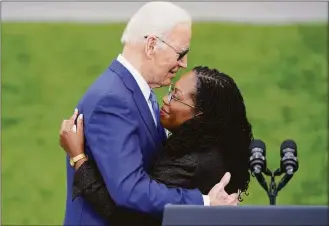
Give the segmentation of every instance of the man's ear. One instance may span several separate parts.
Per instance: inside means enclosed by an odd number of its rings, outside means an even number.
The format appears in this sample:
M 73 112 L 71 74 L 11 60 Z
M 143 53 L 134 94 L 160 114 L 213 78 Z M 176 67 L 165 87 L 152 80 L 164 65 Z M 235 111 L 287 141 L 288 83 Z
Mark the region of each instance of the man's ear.
M 153 36 L 147 36 L 145 42 L 145 49 L 144 47 L 145 53 L 148 59 L 152 58 L 154 54 L 156 49 L 157 39 Z

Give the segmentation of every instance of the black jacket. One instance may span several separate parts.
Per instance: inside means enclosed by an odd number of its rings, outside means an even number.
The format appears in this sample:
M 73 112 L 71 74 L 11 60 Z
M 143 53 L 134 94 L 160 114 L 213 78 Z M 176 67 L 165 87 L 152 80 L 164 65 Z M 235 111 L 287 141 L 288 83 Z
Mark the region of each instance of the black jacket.
M 149 173 L 151 178 L 170 187 L 179 187 L 189 189 L 198 188 L 202 194 L 207 194 L 214 185 L 218 183 L 228 168 L 224 165 L 223 154 L 216 148 L 210 148 L 205 150 L 198 150 L 190 151 L 189 153 L 179 157 L 165 152 L 161 154 Z M 92 160 L 88 160 L 76 171 L 74 179 L 73 195 L 73 199 L 80 195 L 91 205 L 94 210 L 110 222 L 110 226 L 118 225 L 122 226 L 129 225 L 137 225 L 152 226 L 161 225 L 162 220 L 161 216 L 154 216 L 149 214 L 139 213 L 130 210 L 117 207 L 111 198 L 94 162 Z M 229 193 L 235 191 L 226 191 Z

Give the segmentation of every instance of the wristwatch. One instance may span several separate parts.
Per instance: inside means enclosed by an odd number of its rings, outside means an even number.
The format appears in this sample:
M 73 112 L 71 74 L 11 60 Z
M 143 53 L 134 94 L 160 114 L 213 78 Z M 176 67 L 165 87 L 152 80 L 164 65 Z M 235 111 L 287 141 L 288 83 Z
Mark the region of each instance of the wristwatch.
M 87 157 L 83 152 L 82 154 L 80 154 L 72 158 L 70 158 L 70 164 L 73 168 L 75 166 L 76 162 L 77 162 L 82 159 L 84 158 L 88 158 Z

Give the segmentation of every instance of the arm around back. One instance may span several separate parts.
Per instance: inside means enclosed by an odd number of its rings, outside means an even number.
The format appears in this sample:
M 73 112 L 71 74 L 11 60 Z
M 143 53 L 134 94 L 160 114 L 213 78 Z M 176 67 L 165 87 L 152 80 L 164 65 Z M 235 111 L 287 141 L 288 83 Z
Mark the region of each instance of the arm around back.
M 143 168 L 143 164 L 141 147 L 138 132 L 139 123 L 137 119 L 133 117 L 130 107 L 124 99 L 113 94 L 107 94 L 99 101 L 85 126 L 85 134 L 87 143 L 106 185 L 107 189 L 117 205 L 148 213 L 154 213 L 163 211 L 164 206 L 169 203 L 174 204 L 180 204 L 203 205 L 202 195 L 199 190 L 188 190 L 180 188 L 169 188 L 165 185 L 152 180 L 146 173 Z

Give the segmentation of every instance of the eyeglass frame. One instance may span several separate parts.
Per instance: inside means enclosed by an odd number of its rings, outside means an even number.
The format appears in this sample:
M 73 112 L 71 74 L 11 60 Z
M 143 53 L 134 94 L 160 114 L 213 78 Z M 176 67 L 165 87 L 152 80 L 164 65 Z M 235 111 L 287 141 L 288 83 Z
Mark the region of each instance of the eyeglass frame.
M 196 109 L 196 107 L 187 103 L 184 102 L 173 96 L 174 89 L 171 88 L 176 86 L 174 85 L 176 84 L 172 83 L 171 84 L 169 88 L 168 97 L 168 104 L 170 105 L 171 100 L 174 99 L 176 101 L 181 103 L 194 109 Z
M 178 50 L 168 43 L 164 41 L 164 40 L 157 36 L 155 36 L 155 37 L 168 46 L 174 50 L 177 55 L 178 53 L 178 56 L 177 61 L 181 61 L 184 57 L 186 55 L 187 55 L 190 50 L 189 46 L 187 49 L 186 49 L 182 51 L 178 51 Z M 148 36 L 144 36 L 145 40 Z

